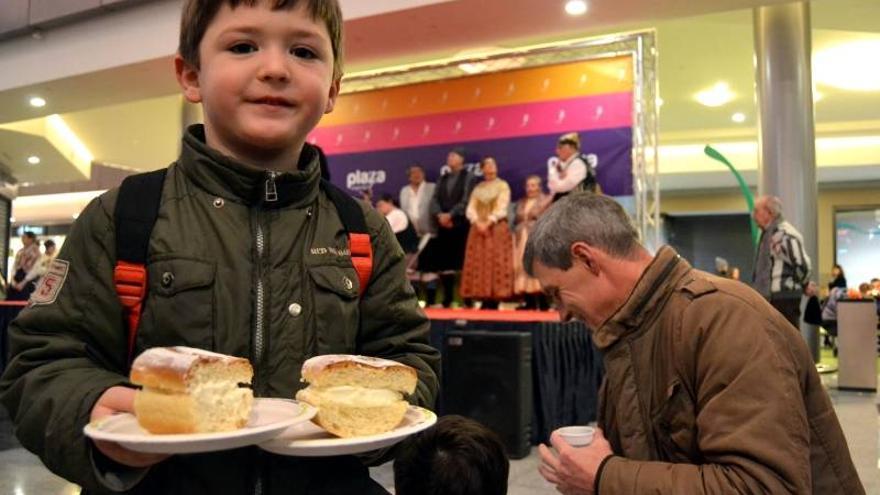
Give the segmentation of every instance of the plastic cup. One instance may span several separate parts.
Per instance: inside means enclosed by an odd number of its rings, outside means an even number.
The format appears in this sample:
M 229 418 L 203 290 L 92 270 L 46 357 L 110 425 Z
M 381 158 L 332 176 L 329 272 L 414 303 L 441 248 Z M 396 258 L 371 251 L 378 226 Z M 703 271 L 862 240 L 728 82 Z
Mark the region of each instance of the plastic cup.
M 567 443 L 573 447 L 583 447 L 591 444 L 593 440 L 595 432 L 595 428 L 591 426 L 569 426 L 557 429 L 556 431 L 563 439 Z

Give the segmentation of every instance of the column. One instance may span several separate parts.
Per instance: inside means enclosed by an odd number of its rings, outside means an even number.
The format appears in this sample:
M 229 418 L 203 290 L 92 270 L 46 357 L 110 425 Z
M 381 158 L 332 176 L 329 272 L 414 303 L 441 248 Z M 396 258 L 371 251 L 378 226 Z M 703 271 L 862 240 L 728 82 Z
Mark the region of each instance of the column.
M 800 231 L 804 239 L 804 247 L 812 262 L 811 279 L 818 280 L 817 212 L 816 207 L 818 191 L 816 177 L 814 120 L 812 95 L 810 6 L 808 2 L 794 2 L 771 6 L 756 7 L 753 14 L 759 132 L 759 193 L 777 196 L 782 200 L 784 217 Z M 801 330 L 817 362 L 819 353 L 818 327 L 801 322 Z

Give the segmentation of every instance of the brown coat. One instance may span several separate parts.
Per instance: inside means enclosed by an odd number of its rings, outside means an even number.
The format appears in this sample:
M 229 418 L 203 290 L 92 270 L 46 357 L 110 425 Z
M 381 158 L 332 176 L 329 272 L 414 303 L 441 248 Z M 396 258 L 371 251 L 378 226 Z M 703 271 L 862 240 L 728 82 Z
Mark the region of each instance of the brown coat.
M 713 494 L 746 493 L 787 494 L 864 494 L 833 407 L 815 369 L 811 356 L 800 334 L 756 292 L 740 282 L 719 278 L 694 269 L 671 248 L 661 248 L 624 305 L 593 334 L 596 345 L 603 351 L 606 377 L 600 392 L 599 421 L 616 455 L 605 462 L 599 473 L 598 494 Z

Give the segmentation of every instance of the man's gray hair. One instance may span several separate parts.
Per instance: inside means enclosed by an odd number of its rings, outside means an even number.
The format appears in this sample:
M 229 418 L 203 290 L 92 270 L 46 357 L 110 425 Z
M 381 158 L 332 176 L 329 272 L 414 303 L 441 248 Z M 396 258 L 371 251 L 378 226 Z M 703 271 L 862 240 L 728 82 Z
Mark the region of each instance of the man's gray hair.
M 537 261 L 548 267 L 567 271 L 572 265 L 571 245 L 576 242 L 582 242 L 597 248 L 617 258 L 630 259 L 640 246 L 638 232 L 629 216 L 618 202 L 607 196 L 586 192 L 579 192 L 571 194 L 555 203 L 537 222 L 533 230 L 529 235 L 523 259 L 523 265 L 529 275 L 534 276 L 534 262 Z
M 782 213 L 782 202 L 780 198 L 775 196 L 766 196 L 766 206 L 768 210 L 774 219 L 781 217 Z

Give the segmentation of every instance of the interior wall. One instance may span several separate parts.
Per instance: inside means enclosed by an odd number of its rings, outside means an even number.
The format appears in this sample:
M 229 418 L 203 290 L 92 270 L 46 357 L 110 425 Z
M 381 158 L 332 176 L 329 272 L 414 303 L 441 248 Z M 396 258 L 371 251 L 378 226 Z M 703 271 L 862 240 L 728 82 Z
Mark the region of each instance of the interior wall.
M 840 207 L 880 205 L 880 189 L 874 188 L 848 188 L 820 190 L 818 196 L 818 221 L 819 261 L 813 260 L 814 271 L 818 273 L 820 287 L 826 285 L 830 278 L 830 271 L 835 261 L 834 242 L 835 231 L 833 210 Z M 745 212 L 747 208 L 744 198 L 738 191 L 716 191 L 699 194 L 661 194 L 661 211 L 668 214 L 729 212 Z M 743 273 L 743 280 L 748 282 L 749 274 Z

